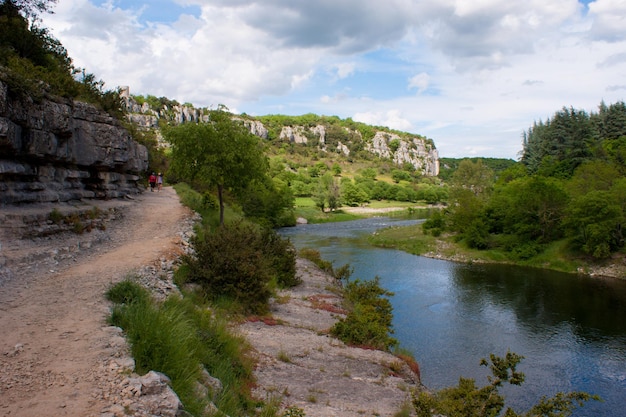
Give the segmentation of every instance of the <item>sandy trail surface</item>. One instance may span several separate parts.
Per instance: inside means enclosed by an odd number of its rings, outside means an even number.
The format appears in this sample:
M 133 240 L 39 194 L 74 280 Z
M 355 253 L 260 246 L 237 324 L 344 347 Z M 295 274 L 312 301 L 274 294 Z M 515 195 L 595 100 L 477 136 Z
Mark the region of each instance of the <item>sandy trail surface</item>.
M 55 264 L 33 262 L 12 265 L 12 278 L 0 285 L 0 416 L 100 416 L 110 403 L 110 397 L 117 387 L 110 359 L 118 355 L 119 346 L 111 342 L 112 338 L 111 329 L 106 322 L 110 306 L 103 296 L 110 284 L 121 280 L 135 269 L 176 255 L 180 238 L 177 232 L 181 221 L 191 213 L 181 205 L 174 189 L 167 187 L 160 192 L 147 192 L 131 201 L 120 201 L 115 203 L 121 216 L 107 225 L 106 239 L 87 250 L 78 252 L 71 260 Z M 59 239 L 32 241 L 29 245 L 50 246 L 37 248 L 42 251 L 53 250 L 63 245 L 72 245 L 72 241 L 80 238 L 76 235 Z M 21 250 L 33 251 L 23 242 L 4 241 L 1 248 L 12 257 Z

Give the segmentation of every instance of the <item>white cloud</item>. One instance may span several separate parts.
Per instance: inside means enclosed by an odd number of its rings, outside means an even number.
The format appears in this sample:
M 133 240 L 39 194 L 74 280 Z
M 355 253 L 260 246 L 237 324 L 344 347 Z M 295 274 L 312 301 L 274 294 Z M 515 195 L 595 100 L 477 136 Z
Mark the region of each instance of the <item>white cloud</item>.
M 344 63 L 340 63 L 335 65 L 334 67 L 338 79 L 343 79 L 348 77 L 355 73 L 356 65 L 354 62 L 346 62 Z
M 222 104 L 253 114 L 291 112 L 333 114 L 430 136 L 444 156 L 460 156 L 482 152 L 485 156 L 515 156 L 520 147 L 520 134 L 536 120 L 545 119 L 565 105 L 594 111 L 602 99 L 609 104 L 626 97 L 626 0 L 594 0 L 586 7 L 576 0 L 530 0 L 522 3 L 508 0 L 442 0 L 434 2 L 360 0 L 300 2 L 289 0 L 175 0 L 180 6 L 193 5 L 194 15 L 179 7 L 167 22 L 149 22 L 141 2 L 126 0 L 109 1 L 98 7 L 88 0 L 60 0 L 53 15 L 43 17 L 77 64 L 105 81 L 109 87 L 129 85 L 133 94 L 152 94 L 204 106 Z M 166 7 L 169 0 L 159 0 L 159 6 Z
M 428 74 L 423 72 L 410 78 L 408 88 L 411 89 L 416 88 L 419 95 L 423 92 L 429 87 L 430 83 L 430 78 Z
M 412 124 L 408 119 L 403 116 L 401 111 L 397 109 L 392 109 L 384 112 L 367 112 L 355 114 L 353 118 L 356 121 L 377 126 L 384 126 L 398 130 L 409 131 L 413 128 Z

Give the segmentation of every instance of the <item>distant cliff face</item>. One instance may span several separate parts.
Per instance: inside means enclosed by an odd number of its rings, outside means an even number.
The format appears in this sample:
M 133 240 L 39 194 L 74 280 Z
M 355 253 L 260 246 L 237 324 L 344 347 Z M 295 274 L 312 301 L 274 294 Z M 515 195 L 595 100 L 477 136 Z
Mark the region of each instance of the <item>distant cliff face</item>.
M 416 137 L 409 140 L 403 139 L 398 135 L 393 133 L 377 132 L 371 142 L 366 144 L 366 149 L 373 153 L 385 158 L 391 158 L 393 162 L 400 166 L 406 163 L 411 164 L 416 170 L 421 171 L 423 175 L 430 176 L 437 176 L 439 172 L 439 162 L 438 151 L 426 141 L 420 138 Z
M 439 172 L 439 158 L 437 150 L 432 142 L 419 136 L 401 136 L 394 133 L 378 131 L 372 139 L 368 140 L 363 138 L 360 132 L 343 128 L 339 135 L 331 133 L 322 123 L 314 126 L 284 126 L 278 135 L 278 139 L 292 143 L 316 146 L 321 150 L 327 152 L 335 152 L 350 156 L 352 148 L 362 148 L 382 158 L 388 158 L 400 167 L 407 163 L 411 165 L 424 176 L 437 176 Z M 196 122 L 208 122 L 208 117 L 202 109 L 198 109 L 188 106 L 174 105 L 157 110 L 151 109 L 147 102 L 139 105 L 130 94 L 128 87 L 122 90 L 121 95 L 129 114 L 129 120 L 142 128 L 158 128 L 160 119 L 175 123 Z M 264 139 L 269 139 L 269 131 L 260 121 L 248 118 L 241 118 L 251 133 Z
M 54 202 L 94 198 L 107 199 L 140 193 L 145 188 L 139 183 L 141 174 L 148 168 L 148 153 L 145 147 L 133 141 L 130 135 L 117 120 L 89 104 L 68 100 L 52 98 L 37 102 L 24 98 L 17 99 L 10 97 L 6 84 L 0 82 L 0 205 L 42 202 Z
M 383 158 L 387 158 L 393 161 L 396 165 L 401 166 L 407 163 L 426 176 L 437 176 L 439 172 L 439 159 L 438 152 L 431 142 L 417 136 L 409 138 L 403 138 L 394 133 L 378 131 L 370 141 L 364 140 L 360 132 L 345 129 L 347 133 L 345 141 L 337 140 L 332 146 L 327 139 L 328 134 L 324 125 L 317 125 L 313 127 L 295 126 L 286 126 L 282 128 L 279 138 L 293 143 L 304 144 L 309 143 L 311 137 L 315 137 L 321 150 L 341 153 L 348 157 L 351 153 L 349 143 L 357 141 L 364 142 L 364 149 Z

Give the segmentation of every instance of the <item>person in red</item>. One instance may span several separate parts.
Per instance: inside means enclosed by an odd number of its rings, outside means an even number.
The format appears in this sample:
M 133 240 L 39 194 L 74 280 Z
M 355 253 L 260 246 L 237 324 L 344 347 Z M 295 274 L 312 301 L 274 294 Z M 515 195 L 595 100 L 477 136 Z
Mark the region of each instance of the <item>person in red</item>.
M 153 171 L 149 177 L 149 183 L 151 191 L 153 192 L 156 185 L 157 178 L 155 173 Z

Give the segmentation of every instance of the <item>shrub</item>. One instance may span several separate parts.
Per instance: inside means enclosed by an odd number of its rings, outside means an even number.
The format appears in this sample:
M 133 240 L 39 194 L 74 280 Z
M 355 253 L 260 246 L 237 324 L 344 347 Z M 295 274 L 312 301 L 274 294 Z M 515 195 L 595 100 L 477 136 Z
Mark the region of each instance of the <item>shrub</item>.
M 116 304 L 121 304 L 128 305 L 134 303 L 143 303 L 149 300 L 149 294 L 142 286 L 130 279 L 125 280 L 120 282 L 111 287 L 106 293 L 106 298 L 110 301 Z
M 49 220 L 53 222 L 55 224 L 59 224 L 63 221 L 64 217 L 62 213 L 56 208 L 53 208 L 49 215 Z
M 345 288 L 345 299 L 351 306 L 350 311 L 346 317 L 338 321 L 331 329 L 331 334 L 348 344 L 371 347 L 383 350 L 388 350 L 397 344 L 397 340 L 389 335 L 393 333 L 392 324 L 392 306 L 387 297 L 392 296 L 391 292 L 384 290 L 379 284 L 379 276 L 370 281 L 353 280 L 348 283 Z
M 516 367 L 524 357 L 508 351 L 505 357 L 498 357 L 491 353 L 489 362 L 485 359 L 481 360 L 481 366 L 489 366 L 492 373 L 488 378 L 489 384 L 482 387 L 477 387 L 474 379 L 460 378 L 458 386 L 445 388 L 432 394 L 424 391 L 413 395 L 413 405 L 418 417 L 432 417 L 442 415 L 453 417 L 488 417 L 502 415 L 506 401 L 499 391 L 505 382 L 514 385 L 521 385 L 525 378 L 524 374 L 516 370 Z M 526 413 L 518 414 L 509 407 L 504 413 L 505 417 L 537 417 L 541 416 L 550 417 L 562 417 L 571 416 L 574 409 L 583 405 L 587 401 L 593 399 L 599 401 L 599 397 L 582 392 L 560 393 L 551 398 L 544 397 Z
M 187 265 L 187 277 L 189 281 L 200 283 L 208 299 L 213 300 L 224 298 L 235 302 L 246 313 L 261 314 L 267 311 L 269 298 L 271 294 L 269 283 L 273 277 L 281 285 L 292 285 L 297 282 L 295 275 L 295 256 L 289 242 L 284 242 L 271 230 L 264 231 L 251 223 L 239 221 L 234 223 L 220 227 L 213 231 L 199 234 L 193 240 L 195 256 L 184 256 L 184 261 Z
M 282 288 L 289 288 L 297 285 L 302 281 L 296 275 L 296 253 L 290 240 L 281 238 L 273 229 L 265 228 L 262 233 L 263 252 L 266 259 L 269 263 L 276 279 L 278 285 Z
M 328 261 L 322 259 L 319 251 L 314 249 L 308 248 L 302 248 L 299 252 L 300 257 L 304 258 L 309 260 L 319 267 L 322 270 L 328 273 L 332 274 L 333 269 L 332 262 Z

